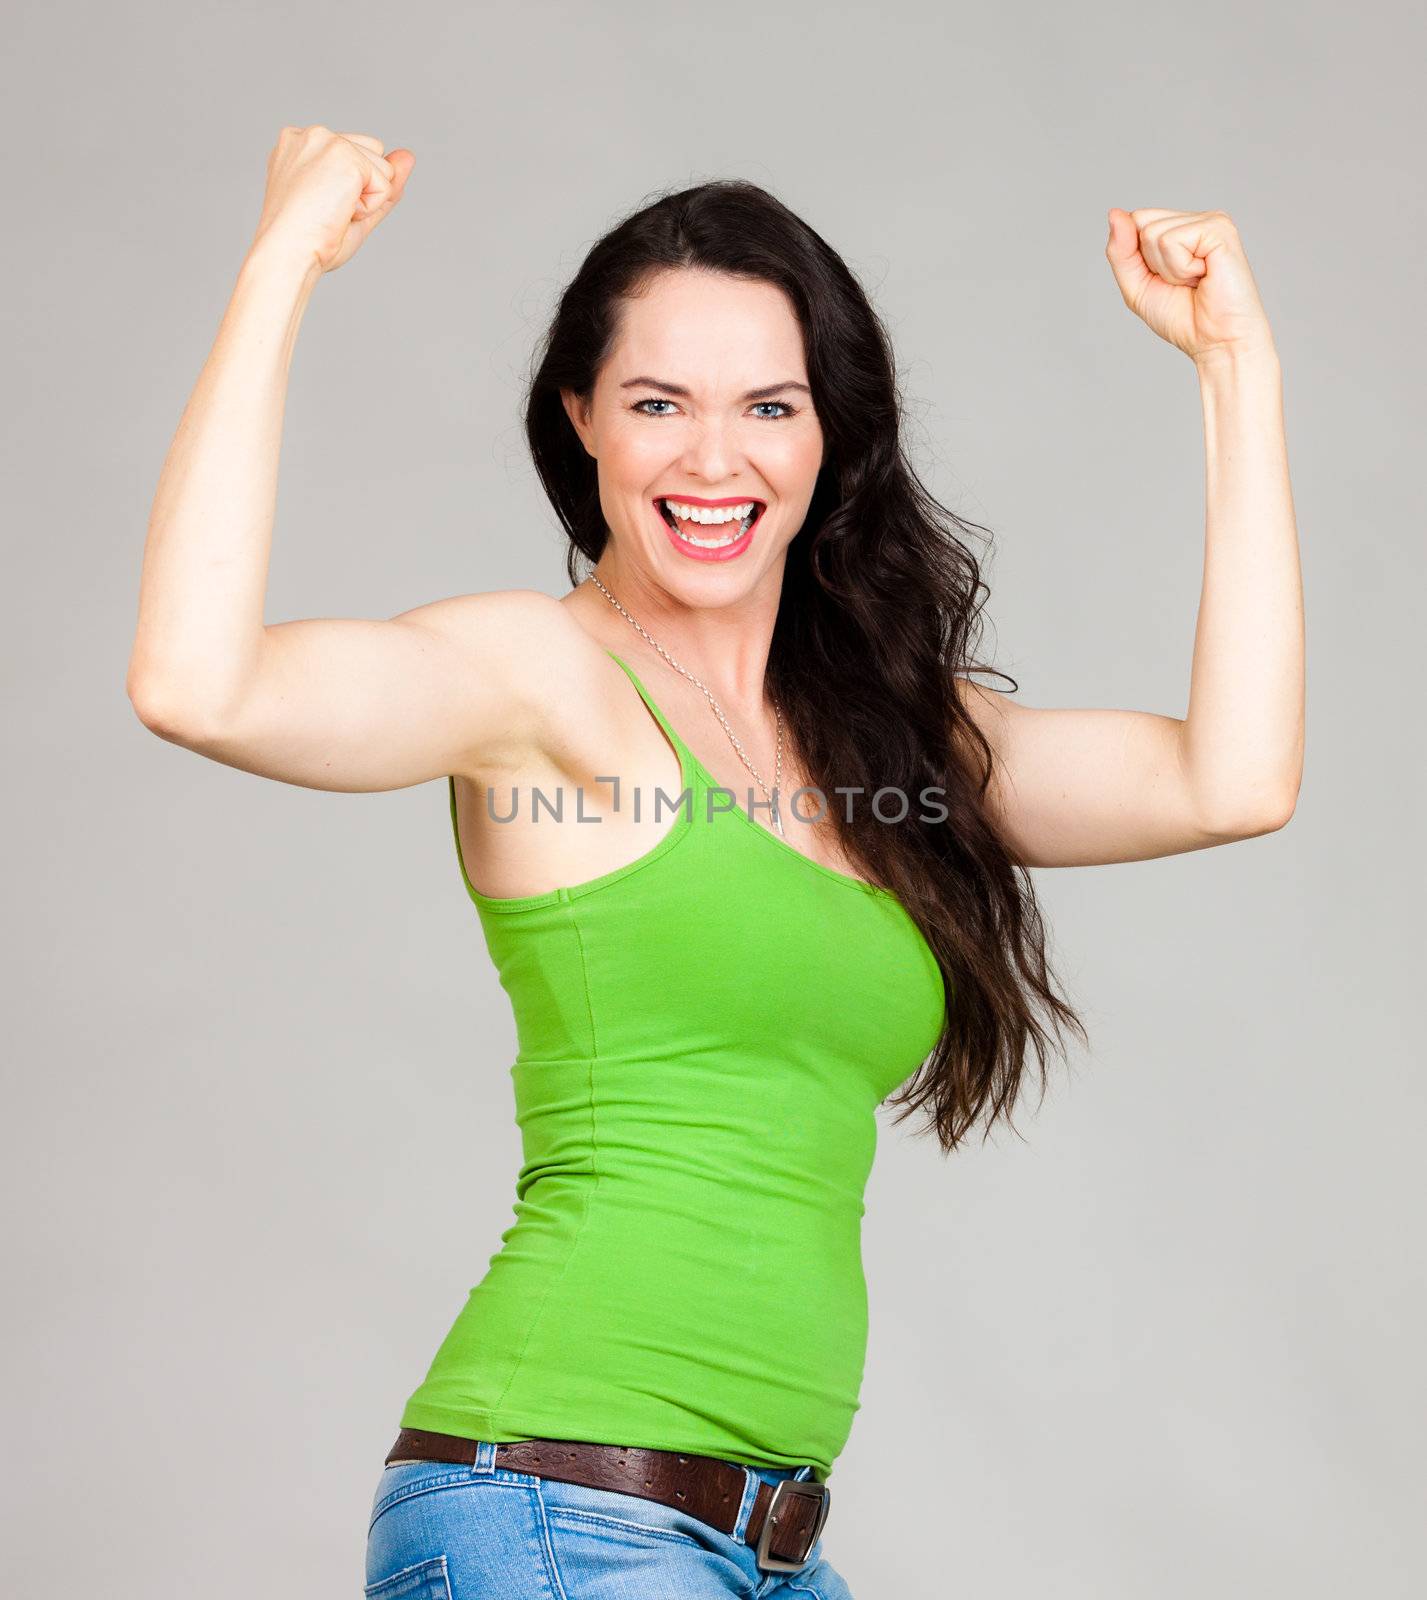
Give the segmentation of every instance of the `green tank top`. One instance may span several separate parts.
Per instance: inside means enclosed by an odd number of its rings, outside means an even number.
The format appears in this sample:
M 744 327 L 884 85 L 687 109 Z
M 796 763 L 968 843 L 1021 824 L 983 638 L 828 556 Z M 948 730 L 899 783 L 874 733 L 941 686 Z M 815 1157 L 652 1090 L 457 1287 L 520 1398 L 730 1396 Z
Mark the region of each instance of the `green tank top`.
M 919 1067 L 939 1039 L 946 1001 L 940 969 L 919 928 L 891 893 L 805 857 L 731 800 L 719 785 L 670 725 L 632 669 L 611 650 L 680 758 L 681 792 L 657 803 L 674 824 L 644 856 L 585 882 L 515 899 L 484 896 L 471 884 L 461 855 L 453 779 L 447 779 L 458 863 L 515 1018 L 518 1052 L 511 1071 L 522 1149 L 513 1222 L 404 1409 L 400 1425 L 501 1442 L 536 1436 L 665 1449 L 772 1467 L 811 1465 L 825 1478 L 849 1436 L 863 1375 L 868 1325 L 860 1242 L 865 1187 L 876 1149 L 876 1106 Z

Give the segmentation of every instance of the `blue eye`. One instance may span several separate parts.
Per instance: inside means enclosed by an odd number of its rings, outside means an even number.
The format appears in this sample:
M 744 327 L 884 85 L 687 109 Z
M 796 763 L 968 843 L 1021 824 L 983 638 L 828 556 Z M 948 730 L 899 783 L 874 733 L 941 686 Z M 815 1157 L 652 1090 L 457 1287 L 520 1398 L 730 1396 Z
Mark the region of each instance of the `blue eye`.
M 658 412 L 646 411 L 641 408 L 656 405 L 672 406 L 673 402 L 660 397 L 648 397 L 633 403 L 630 409 L 642 415 L 651 416 L 667 416 L 668 412 Z M 771 401 L 755 403 L 760 407 L 777 407 L 784 416 L 796 415 L 796 408 L 785 402 Z M 783 420 L 783 416 L 764 417 L 764 420 Z

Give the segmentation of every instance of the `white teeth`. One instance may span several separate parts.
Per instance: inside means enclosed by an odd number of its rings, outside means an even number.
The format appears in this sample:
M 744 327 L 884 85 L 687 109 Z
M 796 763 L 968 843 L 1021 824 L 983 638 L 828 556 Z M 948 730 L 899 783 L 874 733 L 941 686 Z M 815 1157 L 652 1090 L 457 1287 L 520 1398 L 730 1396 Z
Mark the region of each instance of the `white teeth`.
M 662 503 L 669 516 L 675 519 L 674 530 L 680 539 L 700 548 L 713 549 L 730 545 L 743 537 L 751 526 L 758 503 L 748 502 L 741 505 L 715 508 L 692 506 L 665 499 Z M 701 539 L 687 531 L 680 523 L 713 524 L 731 523 L 736 520 L 739 525 L 728 534 L 719 538 Z
M 701 539 L 678 530 L 678 536 L 687 542 L 702 548 L 719 548 L 733 543 L 742 536 L 742 530 L 718 539 Z
M 745 521 L 755 507 L 753 501 L 740 505 L 713 508 L 687 505 L 667 499 L 664 504 L 680 520 L 708 524 L 718 524 L 733 520 Z

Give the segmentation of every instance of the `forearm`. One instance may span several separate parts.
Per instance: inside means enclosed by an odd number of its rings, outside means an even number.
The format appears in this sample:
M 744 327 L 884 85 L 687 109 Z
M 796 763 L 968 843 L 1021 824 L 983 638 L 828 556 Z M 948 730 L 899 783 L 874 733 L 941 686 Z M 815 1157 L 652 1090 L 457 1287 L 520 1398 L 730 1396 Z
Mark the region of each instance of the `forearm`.
M 258 245 L 246 256 L 213 346 L 185 408 L 160 474 L 144 550 L 137 630 L 125 687 L 144 718 L 196 720 L 217 716 L 237 701 L 255 669 L 264 638 L 264 608 L 288 376 L 301 318 L 320 272 L 315 262 Z
M 1301 776 L 1304 738 L 1304 628 L 1301 571 L 1285 439 L 1280 365 L 1271 346 L 1260 353 L 1199 364 L 1206 456 L 1206 541 L 1201 598 L 1195 636 L 1188 711 L 1181 730 L 1183 770 L 1202 815 L 1211 822 L 1258 829 L 1280 825 L 1293 811 Z

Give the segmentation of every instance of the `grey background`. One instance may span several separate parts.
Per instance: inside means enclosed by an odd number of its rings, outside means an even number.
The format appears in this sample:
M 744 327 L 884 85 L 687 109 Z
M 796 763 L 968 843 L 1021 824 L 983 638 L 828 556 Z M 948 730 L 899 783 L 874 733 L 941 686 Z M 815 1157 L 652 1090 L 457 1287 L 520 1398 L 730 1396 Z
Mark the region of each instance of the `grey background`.
M 1234 7 L 705 5 L 158 5 L 12 10 L 5 259 L 6 743 L 5 1394 L 5 1588 L 128 1597 L 359 1595 L 367 1508 L 402 1405 L 509 1222 L 518 1152 L 508 1076 L 514 1029 L 458 875 L 442 785 L 349 797 L 269 783 L 163 743 L 137 721 L 124 694 L 143 538 L 158 471 L 256 223 L 266 155 L 285 121 L 368 132 L 418 155 L 407 199 L 352 263 L 317 286 L 293 365 L 267 618 L 378 616 L 475 588 L 566 588 L 560 539 L 525 456 L 517 409 L 528 357 L 557 291 L 598 233 L 653 190 L 729 174 L 767 184 L 844 252 L 890 323 L 902 363 L 916 460 L 944 501 L 994 530 L 990 643 L 1029 703 L 1184 711 L 1202 555 L 1203 439 L 1193 367 L 1124 309 L 1103 254 L 1107 207 L 1225 208 L 1238 223 L 1280 346 L 1308 607 L 1310 717 L 1298 814 L 1284 833 L 1165 861 L 1038 874 L 1060 971 L 1093 1036 L 1040 1108 L 954 1159 L 885 1120 L 864 1230 L 873 1322 L 862 1409 L 836 1472 L 826 1551 L 862 1600 L 920 1597 L 1404 1596 L 1423 1592 L 1423 1275 L 1420 870 L 1421 352 L 1420 9 L 1383 4 Z

